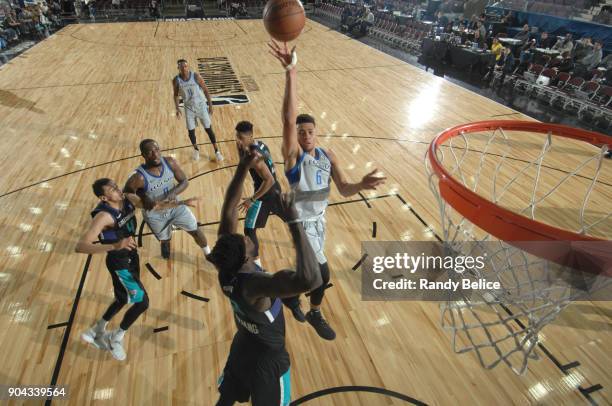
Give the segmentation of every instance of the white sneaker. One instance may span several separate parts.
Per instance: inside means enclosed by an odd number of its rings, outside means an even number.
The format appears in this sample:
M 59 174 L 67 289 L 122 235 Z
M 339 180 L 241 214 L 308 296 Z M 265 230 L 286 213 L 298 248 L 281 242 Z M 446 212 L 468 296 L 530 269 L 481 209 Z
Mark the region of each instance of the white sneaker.
M 200 159 L 200 155 L 199 151 L 194 149 L 192 158 L 193 158 L 194 161 L 198 161 Z
M 217 151 L 215 154 L 216 160 L 218 162 L 220 162 L 224 160 L 224 158 L 220 152 L 221 151 Z
M 105 340 L 104 340 L 108 347 L 111 353 L 116 360 L 122 361 L 126 359 L 126 353 L 123 347 L 122 343 L 122 339 L 117 338 L 115 332 L 109 332 L 105 334 Z
M 90 344 L 99 349 L 108 349 L 104 342 L 104 332 L 99 333 L 92 327 L 85 331 L 81 334 L 81 338 L 86 342 Z

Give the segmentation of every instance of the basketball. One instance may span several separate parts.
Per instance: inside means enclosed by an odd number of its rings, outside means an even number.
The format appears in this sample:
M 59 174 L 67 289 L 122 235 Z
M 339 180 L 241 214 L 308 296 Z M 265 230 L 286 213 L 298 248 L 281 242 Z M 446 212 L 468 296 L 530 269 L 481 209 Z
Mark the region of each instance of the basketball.
M 286 42 L 291 41 L 297 38 L 303 30 L 305 23 L 305 14 L 303 6 L 299 0 L 269 0 L 265 6 L 263 12 L 263 18 L 265 27 L 268 33 L 275 39 L 282 42 Z

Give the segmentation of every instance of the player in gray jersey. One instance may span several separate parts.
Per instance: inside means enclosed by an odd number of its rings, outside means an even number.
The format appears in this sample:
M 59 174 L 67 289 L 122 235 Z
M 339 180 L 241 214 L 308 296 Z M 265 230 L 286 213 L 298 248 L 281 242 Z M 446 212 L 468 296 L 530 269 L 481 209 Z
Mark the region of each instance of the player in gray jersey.
M 286 175 L 292 189 L 296 194 L 296 207 L 307 235 L 319 262 L 323 284 L 310 294 L 310 310 L 305 317 L 323 339 L 331 340 L 335 339 L 335 332 L 324 319 L 320 309 L 325 289 L 330 278 L 329 268 L 324 252 L 325 228 L 325 211 L 327 207 L 331 180 L 333 180 L 342 196 L 347 197 L 358 193 L 363 190 L 371 190 L 384 183 L 386 177 L 376 176 L 377 168 L 367 174 L 357 183 L 349 183 L 342 172 L 337 156 L 331 150 L 318 147 L 314 117 L 307 114 L 297 115 L 297 91 L 296 87 L 297 72 L 295 68 L 297 57 L 294 47 L 290 53 L 285 42 L 283 47 L 273 41 L 269 45 L 273 54 L 281 63 L 286 72 L 285 92 L 282 109 L 283 129 L 283 139 L 282 150 Z M 300 321 L 304 318 L 299 307 L 299 300 L 295 298 L 284 302 L 292 311 L 295 318 Z
M 212 99 L 206 86 L 204 81 L 199 73 L 190 71 L 188 62 L 183 59 L 177 60 L 179 74 L 172 79 L 176 116 L 180 119 L 181 113 L 179 106 L 179 102 L 182 97 L 184 105 L 186 124 L 188 131 L 188 135 L 194 148 L 193 160 L 199 160 L 199 149 L 196 138 L 195 129 L 197 126 L 197 120 L 199 119 L 209 137 L 215 151 L 215 156 L 217 161 L 222 161 L 223 157 L 218 148 L 215 135 L 212 129 L 211 120 L 213 109 Z
M 162 257 L 166 259 L 170 258 L 170 240 L 173 226 L 184 230 L 190 234 L 206 255 L 211 253 L 206 238 L 198 226 L 197 220 L 189 208 L 183 205 L 173 208 L 162 210 L 154 210 L 155 202 L 177 200 L 179 194 L 187 188 L 189 182 L 186 176 L 176 161 L 170 157 L 162 157 L 158 143 L 151 139 L 145 139 L 140 144 L 140 150 L 145 162 L 135 170 L 126 183 L 124 191 L 138 194 L 142 199 L 144 208 L 143 217 L 149 227 L 161 244 Z

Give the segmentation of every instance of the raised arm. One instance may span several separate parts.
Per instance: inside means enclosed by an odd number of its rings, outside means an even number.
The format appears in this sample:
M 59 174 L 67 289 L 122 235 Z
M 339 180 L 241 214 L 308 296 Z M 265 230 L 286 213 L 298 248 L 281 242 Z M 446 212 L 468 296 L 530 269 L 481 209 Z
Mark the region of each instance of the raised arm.
M 363 177 L 360 182 L 355 183 L 351 183 L 347 181 L 335 155 L 332 150 L 325 150 L 332 164 L 332 171 L 331 176 L 338 189 L 338 190 L 343 197 L 348 197 L 358 193 L 363 190 L 375 190 L 377 186 L 385 183 L 386 177 L 382 176 L 375 176 L 377 169 L 374 170 Z
M 301 223 L 295 222 L 297 215 L 291 195 L 284 195 L 282 200 L 284 212 L 294 244 L 296 252 L 296 271 L 284 270 L 271 274 L 257 273 L 246 281 L 244 294 L 246 299 L 251 302 L 264 297 L 276 297 L 281 298 L 294 296 L 301 293 L 313 290 L 321 286 L 322 282 L 318 261 Z
M 262 157 L 257 153 L 249 150 L 241 159 L 226 192 L 221 212 L 221 217 L 218 231 L 218 235 L 231 234 L 235 233 L 237 229 L 238 211 L 238 206 L 243 190 L 243 183 L 250 166 L 254 165 L 256 160 Z
M 285 167 L 286 169 L 291 168 L 296 164 L 298 158 L 301 153 L 301 149 L 298 143 L 296 123 L 297 111 L 297 73 L 295 67 L 297 61 L 297 57 L 295 53 L 295 46 L 289 53 L 286 42 L 282 47 L 273 40 L 268 44 L 271 54 L 277 58 L 286 71 L 285 78 L 285 89 L 282 108 L 283 136 L 282 151 Z

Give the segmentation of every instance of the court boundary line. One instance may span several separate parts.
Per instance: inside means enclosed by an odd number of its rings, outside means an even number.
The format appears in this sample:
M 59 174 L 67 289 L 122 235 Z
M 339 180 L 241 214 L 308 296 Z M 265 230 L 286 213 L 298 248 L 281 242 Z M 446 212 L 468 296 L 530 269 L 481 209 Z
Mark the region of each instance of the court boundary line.
M 110 164 L 140 157 L 142 155 L 134 155 L 96 164 L 83 168 L 68 172 L 48 178 L 11 190 L 0 195 L 0 199 L 10 195 L 41 184 L 47 182 L 78 173 Z M 328 134 L 321 134 L 317 137 L 332 138 L 349 138 L 373 140 L 394 141 L 399 143 L 404 142 L 429 145 L 431 142 L 415 140 L 367 136 Z M 161 152 L 173 151 L 193 147 L 189 144 L 187 145 L 163 149 L 162 148 Z M 543 168 L 568 174 L 571 173 L 563 169 L 554 167 L 547 165 L 542 165 Z M 517 157 L 506 156 L 505 158 L 514 161 L 525 163 L 531 162 Z M 262 136 L 257 139 L 273 139 L 282 138 L 282 136 Z M 597 183 L 605 186 L 612 187 L 612 184 L 598 179 Z M 583 175 L 577 174 L 574 176 L 589 181 L 593 179 Z M 487 152 L 487 156 L 502 157 L 502 155 L 494 153 Z M 217 143 L 230 143 L 235 141 L 234 140 L 218 140 Z M 482 153 L 483 151 L 468 148 L 468 152 Z M 210 141 L 196 144 L 199 146 L 211 145 Z M 227 167 L 219 167 L 211 170 L 211 172 L 222 169 Z M 203 174 L 191 177 L 190 180 L 203 175 Z M 460 150 L 465 149 L 460 147 L 453 147 Z M 449 147 L 444 145 L 441 147 Z
M 290 406 L 297 406 L 311 400 L 335 393 L 358 392 L 364 392 L 375 393 L 401 400 L 414 405 L 421 406 L 426 406 L 428 404 L 401 393 L 384 388 L 368 386 L 340 386 L 338 387 L 334 387 L 321 390 L 305 395 L 293 401 L 291 401 Z

